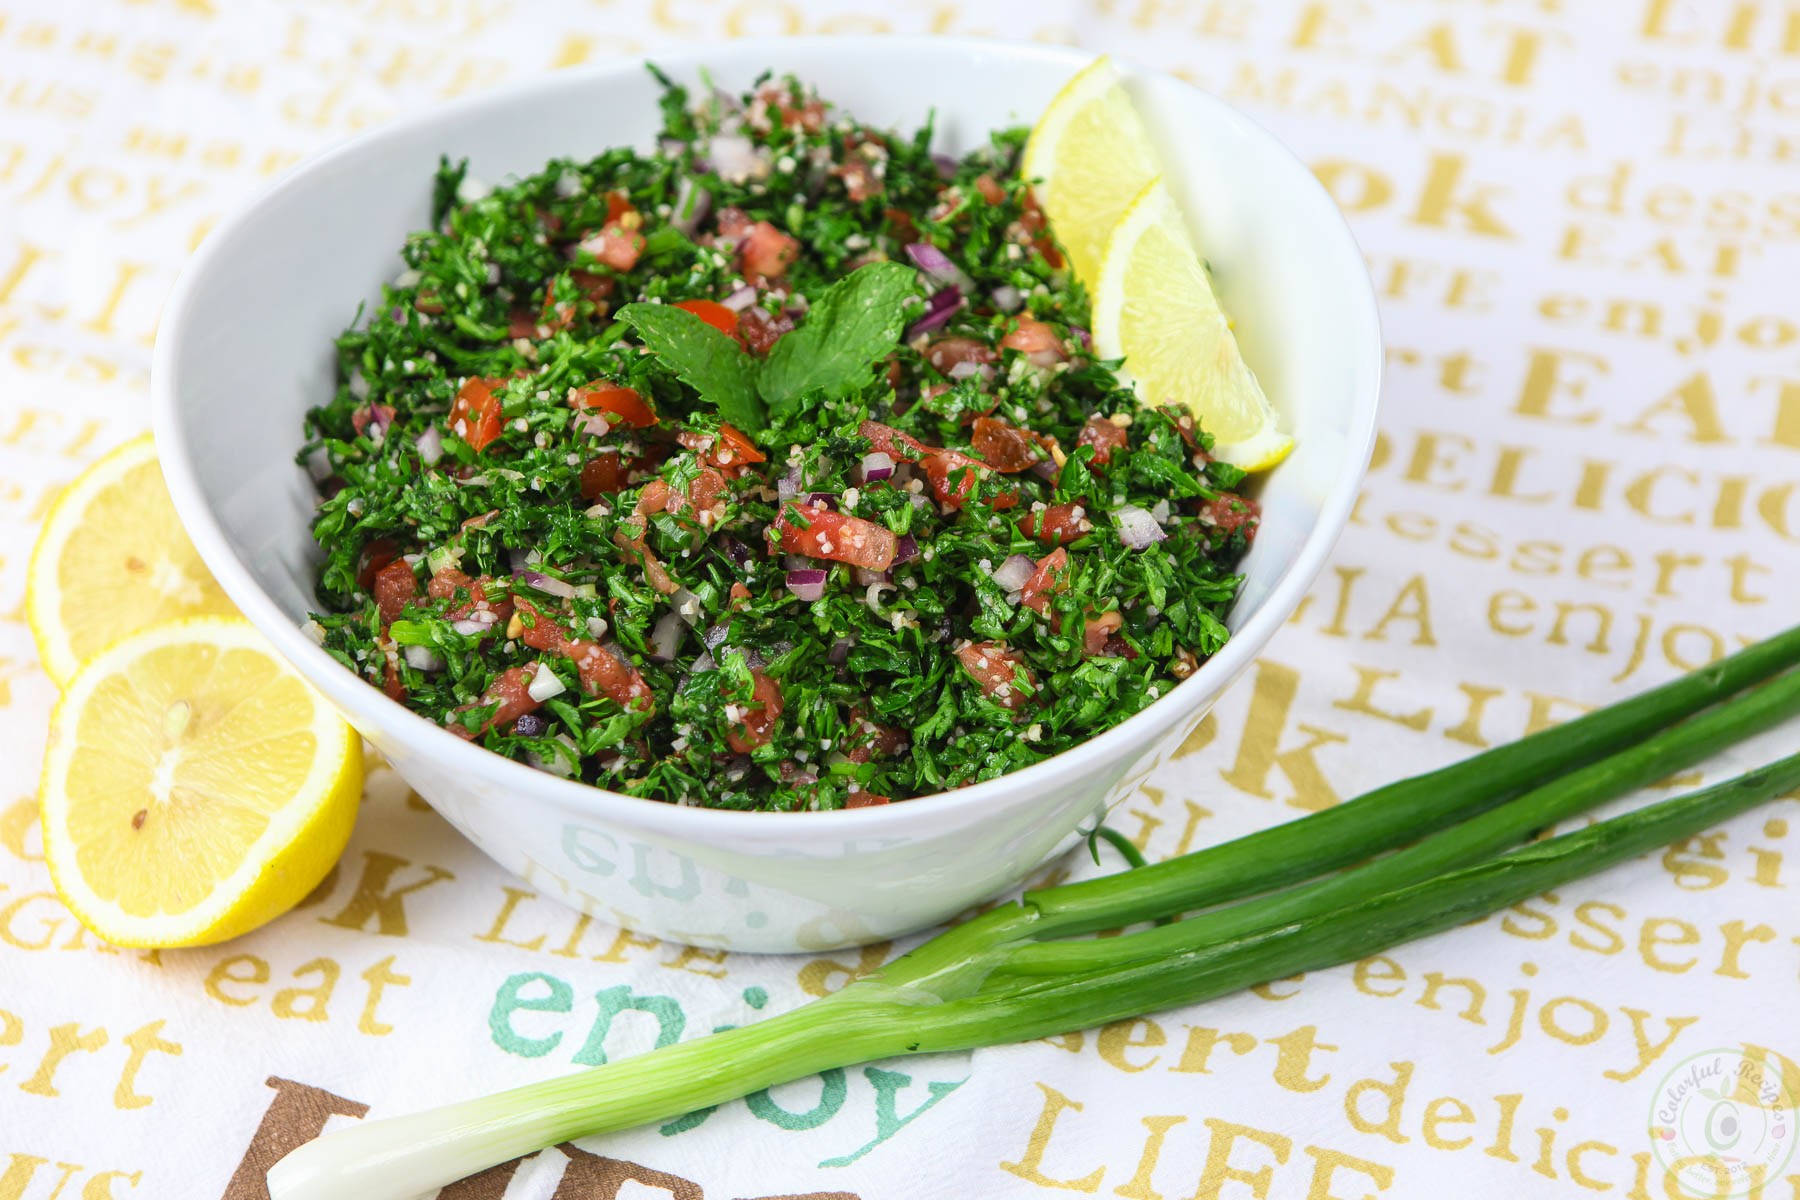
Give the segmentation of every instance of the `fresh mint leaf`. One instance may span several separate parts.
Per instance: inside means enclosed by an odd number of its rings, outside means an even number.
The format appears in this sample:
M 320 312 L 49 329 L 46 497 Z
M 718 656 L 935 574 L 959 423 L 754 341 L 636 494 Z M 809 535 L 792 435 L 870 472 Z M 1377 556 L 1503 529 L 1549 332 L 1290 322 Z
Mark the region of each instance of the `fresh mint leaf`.
M 721 419 L 753 437 L 764 429 L 768 418 L 756 389 L 756 363 L 734 340 L 688 311 L 663 304 L 632 303 L 619 310 L 616 316 L 636 333 L 646 347 L 700 394 L 702 399 L 716 406 Z
M 790 411 L 804 395 L 819 391 L 831 397 L 842 396 L 871 380 L 876 365 L 898 345 L 905 324 L 904 305 L 918 294 L 917 271 L 896 262 L 876 262 L 860 267 L 815 297 L 798 328 L 782 337 L 771 350 L 757 379 L 758 391 L 771 412 L 780 415 Z

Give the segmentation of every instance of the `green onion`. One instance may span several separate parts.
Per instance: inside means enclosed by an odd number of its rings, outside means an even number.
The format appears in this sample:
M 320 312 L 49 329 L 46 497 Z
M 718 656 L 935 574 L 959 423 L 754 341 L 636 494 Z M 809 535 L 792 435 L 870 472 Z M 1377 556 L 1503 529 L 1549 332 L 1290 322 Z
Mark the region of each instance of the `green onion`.
M 1634 746 L 1648 735 L 1800 662 L 1800 627 L 1795 627 L 1709 666 L 1634 697 L 1443 768 L 1393 783 L 1341 804 L 1213 848 L 1129 872 L 1028 894 L 1025 902 L 1039 913 L 1040 930 L 1062 935 L 1112 928 L 1162 915 L 1218 904 L 1314 877 L 1452 825 L 1595 759 Z
M 1566 775 L 1503 805 L 1361 867 L 1269 896 L 1193 917 L 1149 934 L 1108 940 L 1102 950 L 1087 942 L 1056 942 L 1024 947 L 1008 961 L 1007 970 L 1030 973 L 1055 973 L 1072 964 L 1096 965 L 1099 960 L 1126 962 L 1204 937 L 1223 942 L 1250 930 L 1356 902 L 1358 898 L 1403 887 L 1480 860 L 1551 825 L 1706 758 L 1722 746 L 1763 731 L 1800 711 L 1800 672 L 1777 680 L 1734 702 L 1683 723 L 1632 748 Z
M 426 1112 L 347 1128 L 294 1151 L 269 1173 L 271 1200 L 400 1200 L 558 1141 L 667 1119 L 824 1069 L 894 1056 L 962 1049 L 1034 1038 L 1216 997 L 1256 983 L 1341 963 L 1453 927 L 1693 833 L 1800 786 L 1800 754 L 1716 785 L 1496 855 L 1549 825 L 1757 733 L 1800 709 L 1800 672 L 1695 716 L 1697 711 L 1792 664 L 1800 655 L 1799 629 L 1657 690 L 1452 767 L 1378 790 L 1333 810 L 1208 850 L 1101 879 L 1033 893 L 936 937 L 876 974 L 792 1012 L 606 1066 Z M 1310 879 L 1423 835 L 1416 845 L 1310 884 L 1115 938 L 1067 940 L 1067 934 L 1137 923 Z M 1250 867 L 1273 843 L 1289 855 Z M 1347 811 L 1360 820 L 1320 820 Z

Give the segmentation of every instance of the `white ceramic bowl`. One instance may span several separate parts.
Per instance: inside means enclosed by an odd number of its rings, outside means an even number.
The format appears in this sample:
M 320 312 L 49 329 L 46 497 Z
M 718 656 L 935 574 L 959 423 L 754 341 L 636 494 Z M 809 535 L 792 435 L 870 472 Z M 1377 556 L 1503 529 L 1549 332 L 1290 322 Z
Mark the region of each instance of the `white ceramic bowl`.
M 1224 650 L 1152 707 L 1078 748 L 1006 778 L 886 807 L 825 813 L 763 814 L 674 807 L 561 780 L 472 746 L 397 704 L 338 665 L 299 631 L 313 600 L 312 486 L 293 461 L 306 409 L 332 394 L 332 339 L 397 270 L 404 235 L 428 224 L 429 182 L 440 155 L 467 156 L 480 179 L 531 173 L 552 157 L 588 157 L 621 142 L 650 146 L 657 127 L 656 83 L 636 61 L 548 76 L 380 127 L 290 172 L 210 238 L 186 270 L 163 315 L 153 374 L 155 436 L 176 506 L 201 554 L 232 598 L 286 659 L 330 698 L 425 799 L 484 851 L 538 889 L 610 921 L 676 941 L 750 951 L 813 951 L 887 938 L 930 925 L 1014 886 L 1178 744 L 1296 607 L 1348 518 L 1373 435 L 1382 352 L 1372 291 L 1357 247 L 1324 190 L 1277 140 L 1220 101 L 1168 76 L 1126 70 L 1239 329 L 1245 355 L 1298 438 L 1298 448 L 1262 487 L 1263 518 Z M 700 67 L 734 91 L 767 67 L 796 73 L 862 120 L 911 129 L 936 105 L 941 145 L 965 151 L 998 126 L 1030 122 L 1086 58 L 1073 50 L 937 39 L 855 37 L 730 43 L 658 59 L 677 78 L 693 81 Z

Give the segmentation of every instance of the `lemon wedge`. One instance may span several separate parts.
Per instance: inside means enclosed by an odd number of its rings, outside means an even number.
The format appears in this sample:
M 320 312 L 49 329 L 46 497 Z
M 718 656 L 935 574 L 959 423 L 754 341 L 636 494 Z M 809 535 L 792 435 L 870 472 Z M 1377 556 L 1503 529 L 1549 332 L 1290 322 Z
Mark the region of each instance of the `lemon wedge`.
M 1036 194 L 1077 278 L 1092 291 L 1098 277 L 1105 242 L 1132 201 L 1161 170 L 1157 151 L 1111 60 L 1103 55 L 1074 76 L 1052 100 L 1030 134 L 1020 170 L 1027 179 L 1037 179 Z
M 81 662 L 124 635 L 147 626 L 182 617 L 229 614 L 236 611 L 211 576 L 180 525 L 162 477 L 149 434 L 124 444 L 89 466 L 57 499 L 40 533 L 27 572 L 27 618 L 46 671 L 59 686 L 65 685 Z
M 1215 441 L 1214 457 L 1248 471 L 1263 471 L 1282 461 L 1293 448 L 1293 439 L 1280 430 L 1277 418 L 1253 372 L 1243 360 L 1229 320 L 1223 312 L 1173 196 L 1160 178 L 1152 180 L 1130 205 L 1107 241 L 1093 301 L 1093 340 L 1101 357 L 1123 357 L 1122 378 L 1135 386 L 1141 403 L 1155 405 L 1173 403 L 1188 407 Z
M 47 861 L 57 890 L 75 917 L 111 944 L 135 947 L 187 946 L 221 941 L 258 927 L 296 905 L 326 874 L 350 837 L 362 788 L 362 742 L 341 717 L 240 618 L 186 619 L 138 631 L 96 655 L 74 674 L 53 714 L 39 795 Z

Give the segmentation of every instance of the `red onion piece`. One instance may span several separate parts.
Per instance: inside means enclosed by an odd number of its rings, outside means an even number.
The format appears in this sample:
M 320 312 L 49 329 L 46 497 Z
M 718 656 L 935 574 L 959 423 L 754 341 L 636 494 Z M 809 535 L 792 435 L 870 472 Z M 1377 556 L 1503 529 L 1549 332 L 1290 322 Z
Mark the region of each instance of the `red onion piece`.
M 649 647 L 649 657 L 656 661 L 665 662 L 671 661 L 675 658 L 685 627 L 676 611 L 671 611 L 664 614 L 652 629 Z
M 564 599 L 572 599 L 576 594 L 574 585 L 536 570 L 525 569 L 515 571 L 513 576 L 535 590 Z
M 700 225 L 709 214 L 712 204 L 712 197 L 710 191 L 695 184 L 691 178 L 683 177 L 678 186 L 671 210 L 670 225 L 690 238 L 696 236 Z
M 1053 483 L 1059 479 L 1060 469 L 1052 459 L 1046 459 L 1035 464 L 1029 469 L 1030 473 L 1040 478 Z
M 1019 289 L 1010 285 L 1004 285 L 994 289 L 990 295 L 997 309 L 1005 313 L 1011 313 L 1017 311 L 1023 302 L 1023 296 Z
M 932 153 L 931 158 L 941 178 L 948 180 L 954 177 L 959 165 L 958 160 L 951 155 L 940 153 Z
M 895 554 L 893 562 L 897 565 L 909 561 L 918 555 L 919 550 L 916 538 L 910 534 L 904 534 L 897 539 Z
M 808 603 L 820 600 L 823 596 L 827 578 L 827 571 L 815 568 L 788 570 L 785 581 L 786 587 L 798 598 Z
M 918 242 L 905 245 L 905 251 L 919 269 L 940 286 L 954 286 L 966 293 L 974 291 L 974 281 L 942 251 L 930 243 Z
M 1167 536 L 1150 512 L 1138 506 L 1126 505 L 1114 511 L 1112 517 L 1122 543 L 1131 549 L 1143 549 L 1162 540 Z
M 961 290 L 955 286 L 949 286 L 941 289 L 928 300 L 926 312 L 906 330 L 904 337 L 907 341 L 943 328 L 965 303 Z
M 839 497 L 836 493 L 813 492 L 806 495 L 804 502 L 807 506 L 816 506 L 836 511 L 839 503 Z
M 1090 333 L 1086 328 L 1070 325 L 1069 329 L 1071 334 L 1078 340 L 1084 350 L 1092 350 L 1092 338 Z
M 352 416 L 353 428 L 358 435 L 367 433 L 373 440 L 379 442 L 386 429 L 393 423 L 397 412 L 393 406 L 385 404 L 372 404 L 355 411 Z
M 842 665 L 847 659 L 848 652 L 853 647 L 853 641 L 848 637 L 839 637 L 834 642 L 827 653 L 827 661 L 833 665 Z
M 456 633 L 466 636 L 479 636 L 485 634 L 497 623 L 498 615 L 490 610 L 477 610 L 467 617 L 454 621 L 451 627 Z
M 435 466 L 443 457 L 443 446 L 441 434 L 435 426 L 428 426 L 414 441 L 421 460 L 426 466 Z
M 753 287 L 746 285 L 735 290 L 721 302 L 723 306 L 735 312 L 741 313 L 754 304 L 757 298 L 757 290 Z
M 711 139 L 707 155 L 714 172 L 729 183 L 743 183 L 764 172 L 767 164 L 767 151 L 756 146 L 745 136 L 733 134 L 716 134 Z
M 433 672 L 442 670 L 445 665 L 444 658 L 429 646 L 417 645 L 407 645 L 402 652 L 406 662 L 415 669 L 424 672 Z
M 990 573 L 997 584 L 1008 592 L 1020 591 L 1036 572 L 1036 563 L 1029 557 L 1022 554 L 1011 555 Z
M 688 625 L 697 627 L 704 616 L 703 606 L 698 596 L 685 587 L 678 587 L 675 592 L 670 594 L 669 599 L 675 610 Z
M 893 458 L 884 452 L 876 451 L 863 456 L 861 463 L 861 477 L 864 483 L 868 483 L 886 480 L 892 476 L 895 466 Z
M 576 417 L 575 428 L 579 431 L 595 437 L 605 437 L 611 430 L 611 425 L 604 412 L 586 412 Z

